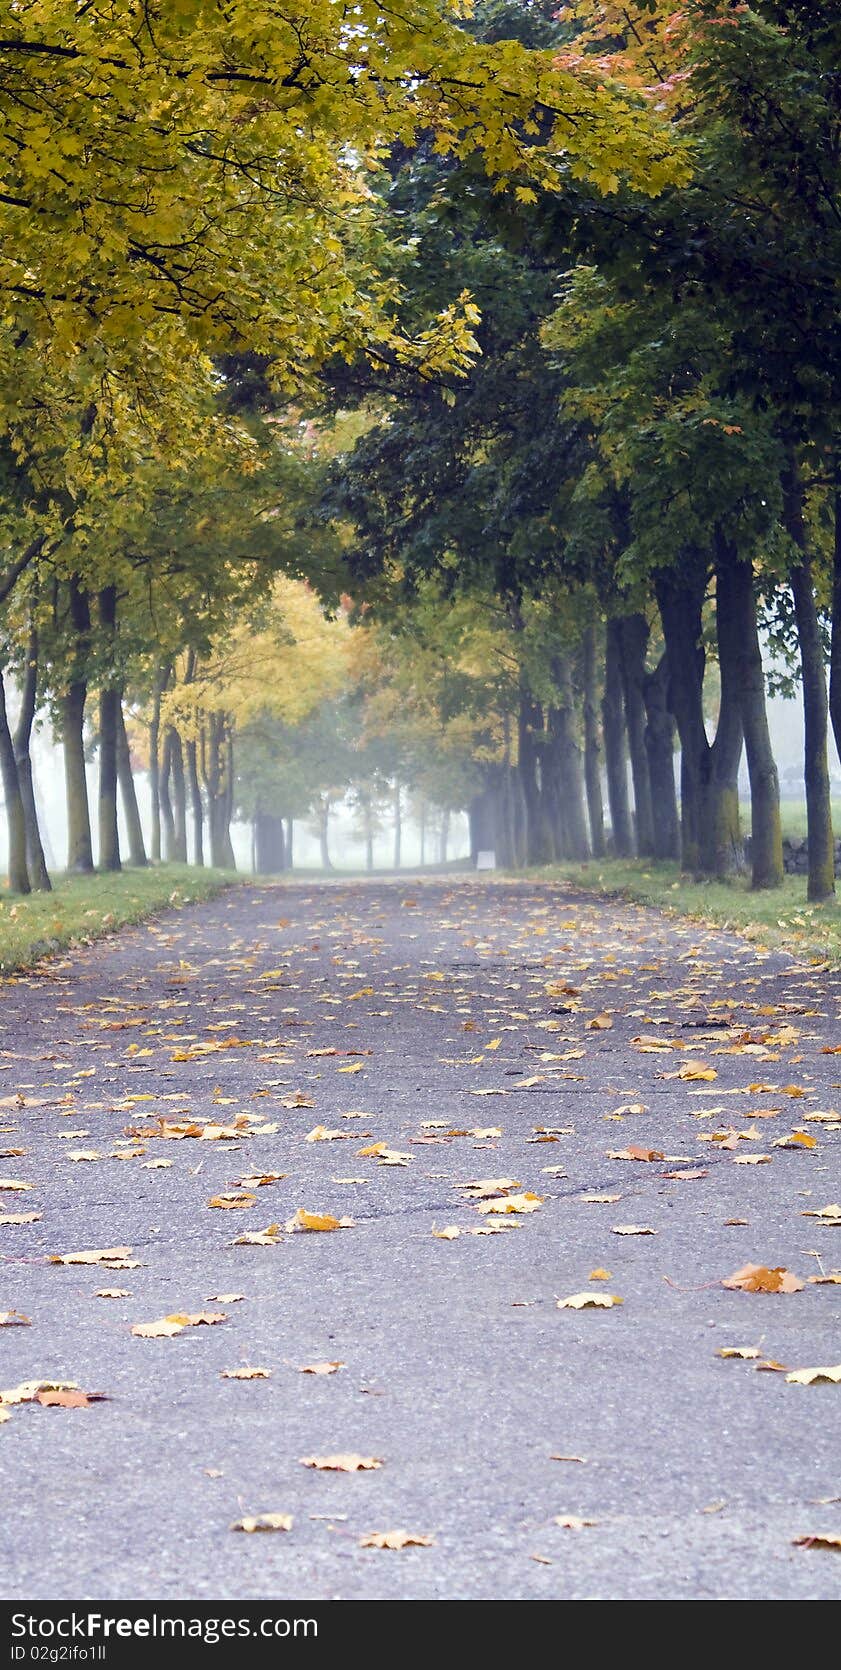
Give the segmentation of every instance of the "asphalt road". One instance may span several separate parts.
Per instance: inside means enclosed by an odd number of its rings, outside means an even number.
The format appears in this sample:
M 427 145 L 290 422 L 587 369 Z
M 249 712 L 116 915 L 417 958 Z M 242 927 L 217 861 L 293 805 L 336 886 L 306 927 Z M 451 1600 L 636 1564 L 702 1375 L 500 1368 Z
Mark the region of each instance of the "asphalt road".
M 841 1121 L 810 1118 L 841 1105 L 841 1058 L 820 1051 L 839 1042 L 839 979 L 700 926 L 542 883 L 464 882 L 243 887 L 5 983 L 0 998 L 0 1176 L 35 1187 L 0 1191 L 0 1215 L 37 1211 L 35 1222 L 0 1225 L 0 1308 L 25 1312 L 32 1326 L 0 1328 L 0 1385 L 65 1380 L 108 1397 L 83 1408 L 17 1404 L 0 1431 L 2 1596 L 23 1599 L 830 1597 L 841 1594 L 841 1553 L 793 1545 L 800 1535 L 841 1535 L 840 1385 L 791 1385 L 783 1372 L 715 1355 L 721 1347 L 749 1347 L 790 1370 L 841 1362 L 840 1286 L 807 1280 L 841 1267 L 841 1226 L 802 1214 L 841 1201 Z M 524 1214 L 482 1213 L 459 1186 L 487 1178 L 542 1197 Z M 794 1271 L 805 1285 L 791 1294 L 725 1290 L 720 1281 L 747 1262 Z M 209 1309 L 227 1320 L 165 1338 L 135 1337 L 131 1325 Z M 127 1245 L 136 1268 L 51 1264 L 51 1255 Z M 347 1453 L 380 1459 L 380 1467 L 351 1474 L 305 1468 L 300 1458 Z M 290 1533 L 234 1534 L 233 1521 L 263 1511 L 294 1515 Z M 435 1540 L 403 1551 L 360 1547 L 362 1535 L 400 1528 Z M 353 1218 L 353 1228 L 285 1232 L 298 1210 Z M 555 1301 L 585 1291 L 622 1297 L 621 1307 L 559 1310 Z M 234 1137 L 160 1136 L 160 1116 L 180 1127 L 234 1129 Z M 236 1236 L 280 1224 L 278 1244 L 233 1246 Z M 207 1202 L 238 1186 L 255 1204 L 223 1210 Z M 607 1157 L 631 1145 L 665 1156 L 652 1161 Z M 817 1139 L 814 1147 L 775 1145 L 798 1128 Z M 265 1379 L 221 1378 L 242 1365 L 271 1370 Z M 342 1362 L 332 1375 L 301 1374 L 302 1364 Z M 283 1178 L 248 1189 L 239 1179 L 275 1171 Z M 557 1525 L 558 1515 L 594 1521 L 578 1529 Z M 340 1136 L 306 1141 L 317 1125 Z M 628 1224 L 656 1234 L 615 1235 Z

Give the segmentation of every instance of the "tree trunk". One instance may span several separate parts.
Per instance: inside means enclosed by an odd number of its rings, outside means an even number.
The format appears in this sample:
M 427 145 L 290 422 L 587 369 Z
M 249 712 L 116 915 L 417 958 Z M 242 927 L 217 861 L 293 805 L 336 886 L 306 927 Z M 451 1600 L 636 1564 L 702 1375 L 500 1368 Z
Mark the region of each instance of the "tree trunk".
M 603 858 L 606 850 L 601 775 L 601 750 L 598 715 L 596 655 L 596 631 L 594 623 L 590 622 L 584 628 L 581 644 L 581 676 L 583 691 L 584 749 L 584 770 L 591 849 L 594 858 Z
M 152 717 L 149 727 L 150 777 L 152 833 L 151 846 L 152 862 L 160 862 L 162 855 L 162 813 L 160 794 L 160 717 L 162 696 L 167 684 L 169 675 L 169 666 L 163 665 L 158 668 L 153 694 Z
M 841 460 L 836 467 L 836 486 L 834 498 L 834 538 L 830 667 L 829 700 L 829 709 L 837 753 L 841 761 Z
M 363 820 L 363 834 L 365 846 L 365 867 L 368 872 L 373 871 L 374 863 L 373 838 L 374 840 L 373 813 L 371 795 L 366 792 L 361 796 L 361 801 Z M 424 830 L 424 818 L 422 813 L 421 826 L 421 844 L 423 850 Z
M 586 861 L 590 855 L 584 800 L 584 781 L 581 750 L 577 733 L 574 690 L 569 662 L 561 657 L 553 659 L 552 672 L 557 692 L 557 703 L 547 709 L 547 728 L 548 734 L 547 763 L 550 758 L 556 797 L 559 851 L 563 856 L 576 861 Z
M 115 683 L 114 659 L 116 646 L 117 591 L 114 585 L 101 589 L 98 596 L 99 622 L 102 636 L 105 667 L 99 697 L 99 749 L 100 759 L 98 809 L 99 847 L 99 868 L 107 872 L 118 872 L 121 868 L 119 843 L 117 793 L 118 789 L 118 717 L 120 709 L 120 695 Z
M 197 758 L 197 743 L 189 740 L 186 745 L 187 775 L 189 786 L 193 828 L 194 852 L 194 864 L 200 868 L 204 865 L 203 833 L 203 808 Z
M 21 694 L 21 704 L 14 739 L 14 750 L 26 829 L 27 868 L 32 887 L 39 891 L 52 891 L 41 836 L 35 798 L 30 749 L 32 728 L 37 705 L 37 690 L 39 655 L 39 644 L 37 628 L 33 623 L 30 628 L 25 677 Z
M 204 775 L 208 809 L 211 865 L 216 868 L 225 868 L 230 837 L 228 828 L 227 809 L 227 793 L 223 752 L 225 740 L 225 715 L 219 712 L 212 712 L 209 717 L 207 733 L 202 742 L 202 768 Z
M 518 772 L 525 811 L 525 829 L 526 861 L 529 865 L 551 863 L 555 856 L 553 839 L 545 802 L 541 792 L 537 735 L 542 733 L 543 721 L 541 710 L 524 688 L 520 695 L 518 722 Z
M 175 861 L 184 864 L 188 863 L 187 842 L 187 818 L 186 789 L 182 743 L 178 730 L 171 728 L 169 735 L 171 739 L 171 763 L 173 826 L 173 843 L 172 854 Z
M 616 857 L 627 857 L 633 855 L 633 835 L 629 803 L 626 758 L 626 732 L 622 684 L 620 623 L 616 620 L 608 620 L 606 634 L 605 673 L 602 718 L 613 851 Z
M 129 863 L 134 867 L 146 867 L 148 863 L 131 762 L 131 757 L 121 698 L 118 703 L 117 722 L 117 772 L 127 829 L 129 848 Z
M 443 865 L 447 864 L 450 820 L 450 807 L 445 807 L 442 812 L 439 853 L 439 862 Z
M 175 834 L 175 825 L 170 790 L 170 781 L 172 766 L 172 730 L 168 727 L 165 733 L 159 782 L 159 799 L 163 840 L 163 858 L 165 862 L 171 862 L 174 856 Z
M 399 779 L 395 783 L 394 798 L 394 868 L 398 870 L 401 866 L 402 850 L 402 821 L 401 798 L 401 785 Z
M 743 739 L 739 700 L 731 666 L 723 655 L 721 633 L 728 637 L 721 610 L 717 611 L 721 668 L 721 702 L 715 741 L 711 746 L 706 733 L 703 704 L 704 656 L 702 633 L 702 612 L 707 580 L 707 559 L 704 553 L 686 551 L 674 568 L 656 572 L 654 582 L 666 646 L 668 670 L 668 706 L 676 720 L 681 747 L 681 866 L 697 876 L 725 877 L 742 864 L 742 852 L 738 792 L 738 771 Z
M 257 874 L 272 875 L 281 873 L 286 867 L 284 828 L 282 818 L 258 811 L 254 819 L 254 833 L 255 869 Z
M 828 759 L 828 706 L 823 644 L 816 605 L 810 555 L 803 515 L 803 489 L 796 463 L 793 459 L 784 481 L 784 516 L 786 529 L 801 558 L 791 567 L 790 575 L 799 643 L 804 710 L 804 770 L 807 808 L 808 856 L 807 898 L 816 903 L 835 894 L 834 851 Z
M 61 702 L 67 803 L 68 847 L 68 873 L 92 873 L 94 869 L 83 738 L 87 684 L 84 670 L 90 653 L 90 615 L 88 599 L 74 576 L 69 583 L 70 612 L 75 638 L 71 659 L 71 677 Z
M 224 784 L 222 849 L 224 857 L 224 867 L 235 871 L 236 865 L 231 836 L 231 824 L 233 816 L 235 779 L 234 774 L 234 757 L 233 738 L 226 718 L 224 724 L 226 734 L 224 753 Z
M 322 799 L 319 809 L 319 832 L 320 852 L 322 868 L 328 870 L 332 869 L 332 865 L 329 852 L 329 816 L 330 808 L 329 795 L 325 794 Z
M 757 626 L 752 564 L 739 559 L 733 546 L 716 530 L 716 613 L 722 686 L 732 678 L 745 746 L 751 790 L 751 840 L 752 888 L 765 889 L 780 886 L 784 878 L 778 778 L 768 730 L 764 676 Z
M 4 793 L 8 838 L 8 883 L 12 893 L 29 894 L 31 887 L 27 864 L 27 835 L 24 805 L 21 793 L 13 740 L 8 723 L 3 676 L 0 670 L 0 773 Z
M 471 863 L 475 866 L 480 851 L 496 850 L 497 838 L 495 796 L 492 788 L 489 782 L 484 789 L 472 797 L 468 807 Z
M 289 817 L 286 821 L 285 840 L 286 862 L 286 868 L 291 871 L 293 867 L 293 819 Z
M 646 737 L 646 711 L 644 697 L 644 685 L 647 674 L 646 659 L 650 628 L 645 616 L 637 612 L 618 621 L 624 706 L 634 794 L 636 847 L 639 854 L 648 856 L 654 854 L 654 839 L 652 798 Z
M 680 832 L 674 768 L 675 721 L 668 707 L 668 655 L 664 653 L 655 669 L 646 675 L 643 690 L 646 713 L 645 745 L 647 750 L 653 821 L 653 854 L 659 860 L 674 860 L 680 857 Z

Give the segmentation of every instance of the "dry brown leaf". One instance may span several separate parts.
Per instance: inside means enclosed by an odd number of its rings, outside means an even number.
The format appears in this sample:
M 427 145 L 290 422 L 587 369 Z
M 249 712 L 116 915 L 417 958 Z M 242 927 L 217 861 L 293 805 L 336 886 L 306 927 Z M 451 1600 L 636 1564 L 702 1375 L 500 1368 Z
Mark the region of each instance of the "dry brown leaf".
M 225 1312 L 202 1312 L 198 1313 L 173 1313 L 159 1320 L 144 1324 L 134 1324 L 130 1332 L 137 1337 L 148 1338 L 168 1337 L 179 1334 L 188 1328 L 201 1325 L 216 1325 L 227 1319 Z
M 611 1272 L 604 1268 L 598 1267 L 590 1272 L 588 1279 L 591 1281 L 603 1281 L 611 1279 Z
M 111 1248 L 58 1255 L 51 1255 L 49 1262 L 53 1264 L 65 1265 L 82 1264 L 103 1264 L 109 1267 L 124 1267 L 124 1261 L 130 1258 L 132 1248 L 127 1246 L 120 1246 Z
M 359 1546 L 365 1548 L 400 1550 L 409 1546 L 429 1547 L 435 1545 L 433 1536 L 407 1532 L 403 1529 L 394 1531 L 370 1533 L 359 1537 Z
M 431 1233 L 436 1239 L 453 1240 L 460 1237 L 462 1233 L 461 1228 L 456 1226 L 448 1226 L 441 1229 L 433 1228 Z
M 807 1385 L 816 1384 L 841 1384 L 841 1363 L 835 1366 L 807 1368 L 787 1373 L 786 1378 L 787 1383 Z
M 0 1327 L 31 1326 L 30 1318 L 17 1310 L 10 1310 L 8 1311 L 0 1311 Z
M 618 1202 L 622 1198 L 621 1194 L 604 1194 L 590 1193 L 578 1197 L 580 1203 L 591 1204 L 610 1204 Z
M 42 1218 L 43 1214 L 39 1212 L 30 1211 L 32 1212 L 14 1213 L 4 1213 L 0 1214 L 0 1225 L 18 1225 L 30 1223 L 38 1221 Z
M 354 1220 L 347 1218 L 338 1219 L 329 1214 L 317 1214 L 299 1207 L 292 1219 L 287 1222 L 284 1227 L 288 1233 L 301 1232 L 326 1232 L 354 1226 Z
M 782 1148 L 798 1148 L 813 1149 L 817 1147 L 817 1139 L 806 1132 L 796 1130 L 785 1136 L 774 1139 L 772 1146 Z
M 228 1192 L 211 1198 L 208 1203 L 209 1207 L 221 1209 L 248 1209 L 256 1203 L 256 1196 L 252 1194 L 243 1192 Z
M 557 1308 L 569 1308 L 577 1310 L 588 1308 L 609 1308 L 623 1304 L 622 1299 L 617 1296 L 585 1291 L 557 1301 Z
M 281 1244 L 283 1237 L 279 1223 L 272 1223 L 263 1231 L 247 1231 L 238 1236 L 232 1244 L 236 1246 L 248 1245 L 267 1246 L 275 1246 Z
M 812 1275 L 807 1278 L 810 1284 L 825 1285 L 837 1285 L 841 1284 L 841 1272 L 836 1271 L 826 1273 L 817 1275 Z
M 715 1355 L 724 1359 L 756 1360 L 762 1355 L 757 1347 L 723 1347 L 716 1350 Z
M 554 1517 L 554 1523 L 560 1527 L 575 1530 L 595 1526 L 599 1523 L 594 1520 L 580 1517 L 573 1515 L 559 1515 Z
M 340 1360 L 317 1362 L 300 1366 L 299 1371 L 300 1373 L 318 1376 L 327 1376 L 335 1374 L 338 1370 L 345 1366 L 344 1362 Z
M 239 1380 L 245 1380 L 266 1379 L 271 1377 L 272 1373 L 270 1369 L 259 1367 L 241 1367 L 236 1369 L 221 1371 L 220 1378 Z
M 31 1182 L 14 1179 L 0 1179 L 0 1192 L 27 1192 L 33 1190 L 35 1185 Z
M 673 1180 L 694 1180 L 706 1178 L 709 1174 L 707 1168 L 694 1168 L 690 1169 L 681 1169 L 669 1171 L 663 1173 L 664 1177 Z
M 94 1296 L 111 1299 L 124 1299 L 131 1296 L 128 1290 L 116 1288 L 104 1288 L 95 1291 Z
M 68 1408 L 88 1408 L 90 1404 L 88 1395 L 80 1390 L 42 1390 L 36 1394 L 35 1401 L 44 1406 L 52 1406 Z
M 521 1188 L 519 1181 L 508 1178 L 499 1179 L 482 1179 L 454 1185 L 473 1199 L 485 1199 L 504 1194 L 513 1189 Z
M 587 1023 L 587 1030 L 608 1030 L 612 1028 L 614 1023 L 611 1015 L 605 1012 L 594 1015 L 591 1020 Z
M 647 1226 L 629 1225 L 621 1225 L 611 1227 L 611 1233 L 624 1236 L 652 1236 L 657 1234 L 657 1231 Z
M 801 1290 L 804 1286 L 803 1280 L 783 1267 L 772 1268 L 753 1264 L 747 1264 L 721 1282 L 722 1287 L 750 1292 L 768 1292 L 791 1293 Z
M 823 1533 L 812 1533 L 799 1536 L 793 1539 L 793 1545 L 808 1548 L 815 1548 L 832 1551 L 841 1551 L 841 1534 Z
M 354 1473 L 354 1472 L 378 1469 L 384 1464 L 381 1458 L 364 1456 L 351 1453 L 342 1455 L 316 1456 L 301 1458 L 301 1464 L 311 1469 Z
M 810 1210 L 802 1212 L 801 1215 L 822 1220 L 830 1224 L 837 1225 L 841 1225 L 841 1207 L 837 1204 L 830 1204 L 823 1208 L 816 1210 Z
M 663 1160 L 665 1154 L 656 1150 L 632 1144 L 626 1148 L 616 1151 L 609 1151 L 607 1155 L 609 1159 L 627 1160 L 641 1162 L 651 1162 Z
M 232 1530 L 246 1533 L 267 1532 L 287 1532 L 292 1530 L 293 1524 L 293 1515 L 279 1511 L 251 1516 L 247 1516 L 237 1521 L 231 1526 Z
M 532 1213 L 539 1209 L 543 1198 L 529 1191 L 520 1194 L 508 1195 L 500 1199 L 495 1199 L 487 1201 L 479 1201 L 476 1206 L 477 1211 L 484 1214 L 501 1214 L 505 1215 L 514 1213 L 523 1214 Z

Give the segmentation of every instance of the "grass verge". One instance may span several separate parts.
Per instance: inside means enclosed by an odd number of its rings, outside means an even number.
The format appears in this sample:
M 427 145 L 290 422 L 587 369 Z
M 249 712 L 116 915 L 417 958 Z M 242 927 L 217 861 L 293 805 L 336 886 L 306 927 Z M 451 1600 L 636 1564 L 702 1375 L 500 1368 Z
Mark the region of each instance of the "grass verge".
M 806 877 L 787 876 L 782 888 L 759 892 L 751 891 L 747 876 L 725 881 L 697 882 L 681 873 L 677 865 L 639 860 L 607 860 L 600 862 L 548 866 L 537 872 L 549 879 L 566 879 L 589 891 L 628 898 L 707 923 L 739 932 L 757 946 L 783 947 L 802 957 L 841 964 L 841 904 L 834 902 L 814 906 L 806 901 Z
M 52 893 L 33 893 L 27 896 L 9 895 L 0 901 L 0 973 L 7 973 L 29 967 L 43 956 L 111 934 L 126 925 L 140 922 L 161 910 L 207 899 L 238 879 L 231 871 L 193 868 L 182 864 L 167 864 L 144 870 L 130 868 L 115 874 L 98 874 L 54 880 Z

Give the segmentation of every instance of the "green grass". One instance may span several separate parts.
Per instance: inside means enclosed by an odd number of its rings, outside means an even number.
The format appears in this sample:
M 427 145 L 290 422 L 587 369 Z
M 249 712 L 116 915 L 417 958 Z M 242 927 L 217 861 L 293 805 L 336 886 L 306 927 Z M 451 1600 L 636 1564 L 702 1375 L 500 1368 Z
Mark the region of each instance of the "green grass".
M 714 925 L 737 931 L 757 945 L 783 946 L 801 956 L 841 964 L 841 903 L 813 905 L 806 903 L 806 877 L 788 876 L 780 889 L 752 893 L 747 876 L 703 884 L 681 874 L 677 865 L 638 860 L 608 860 L 600 862 L 548 866 L 531 874 L 571 881 L 587 890 L 626 897 Z
M 31 966 L 39 958 L 74 945 L 83 944 L 154 915 L 158 911 L 206 899 L 237 880 L 233 873 L 210 869 L 198 869 L 179 864 L 166 864 L 145 870 L 129 869 L 117 874 L 99 874 L 54 880 L 53 892 L 0 896 L 0 972 L 6 973 Z

